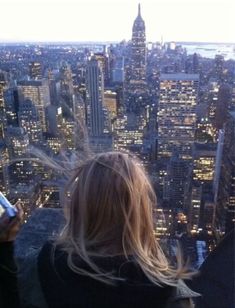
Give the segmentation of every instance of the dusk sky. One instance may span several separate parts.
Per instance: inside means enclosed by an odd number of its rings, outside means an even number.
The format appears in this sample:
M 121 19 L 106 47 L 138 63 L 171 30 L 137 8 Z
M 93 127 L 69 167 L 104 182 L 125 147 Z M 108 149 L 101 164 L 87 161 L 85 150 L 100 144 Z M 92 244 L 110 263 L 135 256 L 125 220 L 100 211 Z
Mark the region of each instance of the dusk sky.
M 124 39 L 129 40 L 131 37 L 131 30 L 133 22 L 137 14 L 137 8 L 139 1 L 133 0 L 0 0 L 0 41 L 120 41 Z M 166 41 L 185 41 L 230 42 L 235 43 L 235 0 L 141 0 L 142 16 L 146 24 L 146 35 L 148 41 L 160 41 L 161 37 Z

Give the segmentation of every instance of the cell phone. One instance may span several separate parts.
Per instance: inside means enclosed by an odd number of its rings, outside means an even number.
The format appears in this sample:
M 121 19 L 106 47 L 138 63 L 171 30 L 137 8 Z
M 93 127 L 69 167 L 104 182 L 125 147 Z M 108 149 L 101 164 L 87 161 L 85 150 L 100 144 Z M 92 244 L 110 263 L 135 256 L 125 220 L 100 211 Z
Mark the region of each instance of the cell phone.
M 9 218 L 13 218 L 15 217 L 17 213 L 17 209 L 13 206 L 5 196 L 0 192 L 0 217 L 1 219 L 4 214 L 6 214 Z

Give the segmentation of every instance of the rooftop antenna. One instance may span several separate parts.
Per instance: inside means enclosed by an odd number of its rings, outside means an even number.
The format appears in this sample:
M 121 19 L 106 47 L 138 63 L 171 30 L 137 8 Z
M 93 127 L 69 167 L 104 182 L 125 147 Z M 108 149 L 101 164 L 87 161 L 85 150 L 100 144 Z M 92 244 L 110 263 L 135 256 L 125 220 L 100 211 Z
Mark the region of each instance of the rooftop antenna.
M 138 16 L 141 16 L 141 6 L 139 2 L 138 7 Z

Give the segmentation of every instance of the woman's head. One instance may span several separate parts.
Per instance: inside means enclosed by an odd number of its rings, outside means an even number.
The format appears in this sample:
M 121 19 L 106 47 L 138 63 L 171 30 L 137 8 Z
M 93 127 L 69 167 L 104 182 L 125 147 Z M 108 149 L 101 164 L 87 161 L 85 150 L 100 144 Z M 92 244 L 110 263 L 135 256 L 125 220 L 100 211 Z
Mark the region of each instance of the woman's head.
M 146 250 L 154 238 L 153 233 L 152 208 L 156 202 L 156 197 L 146 174 L 138 161 L 127 154 L 116 152 L 109 152 L 104 154 L 100 154 L 91 159 L 86 161 L 74 174 L 69 205 L 69 209 L 67 217 L 68 221 L 65 231 L 67 236 L 71 237 L 79 246 L 82 245 L 88 251 L 92 251 L 110 254 L 121 253 L 130 254 L 137 248 Z
M 189 274 L 184 275 L 184 270 L 180 266 L 177 271 L 170 267 L 166 258 L 154 236 L 152 213 L 153 208 L 156 204 L 156 197 L 148 178 L 144 170 L 139 161 L 126 154 L 118 152 L 110 152 L 97 155 L 93 158 L 88 160 L 77 169 L 71 180 L 69 187 L 69 201 L 66 210 L 67 223 L 61 235 L 58 239 L 57 244 L 60 244 L 68 252 L 68 264 L 71 269 L 78 273 L 91 276 L 95 279 L 103 281 L 107 283 L 111 283 L 118 277 L 114 277 L 109 273 L 104 273 L 93 261 L 92 256 L 110 256 L 120 254 L 127 256 L 131 255 L 146 275 L 153 283 L 175 285 L 177 275 L 183 278 L 187 278 Z M 79 255 L 92 269 L 92 273 L 75 266 L 72 256 L 75 254 Z

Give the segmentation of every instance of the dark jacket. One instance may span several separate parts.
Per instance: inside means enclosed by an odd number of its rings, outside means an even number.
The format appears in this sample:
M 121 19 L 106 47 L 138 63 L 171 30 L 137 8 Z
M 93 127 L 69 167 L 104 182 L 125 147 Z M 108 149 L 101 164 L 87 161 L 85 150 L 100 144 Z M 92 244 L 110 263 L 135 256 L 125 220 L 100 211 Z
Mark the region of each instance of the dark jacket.
M 2 308 L 6 307 L 7 308 L 18 308 L 19 306 L 19 301 L 17 283 L 17 269 L 14 258 L 14 246 L 13 242 L 1 242 L 0 245 L 0 307 Z
M 146 307 L 150 308 L 165 307 L 190 307 L 191 298 L 199 295 L 191 290 L 180 280 L 177 288 L 168 286 L 160 287 L 152 284 L 144 274 L 137 264 L 131 258 L 127 260 L 122 256 L 99 258 L 94 259 L 95 263 L 106 272 L 111 272 L 116 276 L 123 279 L 116 282 L 115 285 L 108 285 L 98 281 L 86 275 L 82 275 L 72 272 L 67 265 L 67 254 L 60 249 L 56 249 L 54 257 L 52 257 L 53 243 L 47 242 L 43 247 L 39 253 L 31 257 L 23 267 L 20 274 L 22 305 L 24 307 L 39 307 L 68 308 L 68 307 L 91 308 L 95 307 L 110 308 L 126 307 L 131 308 Z M 76 265 L 83 269 L 90 270 L 87 264 L 79 258 L 75 256 L 74 261 Z

